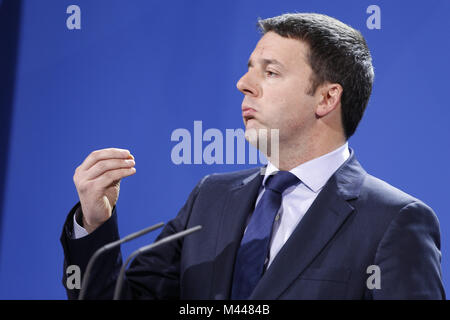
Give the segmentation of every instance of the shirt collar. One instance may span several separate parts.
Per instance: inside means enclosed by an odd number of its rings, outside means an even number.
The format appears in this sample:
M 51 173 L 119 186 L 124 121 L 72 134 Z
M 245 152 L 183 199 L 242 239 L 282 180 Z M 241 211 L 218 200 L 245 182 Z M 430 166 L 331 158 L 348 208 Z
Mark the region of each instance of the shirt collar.
M 290 172 L 297 176 L 300 180 L 303 183 L 311 190 L 316 193 L 320 191 L 329 179 L 334 173 L 348 158 L 350 154 L 348 146 L 348 141 L 344 145 L 324 155 L 306 162 L 290 170 Z M 265 175 L 263 181 L 263 186 L 270 175 L 280 170 L 269 161 L 265 171 Z

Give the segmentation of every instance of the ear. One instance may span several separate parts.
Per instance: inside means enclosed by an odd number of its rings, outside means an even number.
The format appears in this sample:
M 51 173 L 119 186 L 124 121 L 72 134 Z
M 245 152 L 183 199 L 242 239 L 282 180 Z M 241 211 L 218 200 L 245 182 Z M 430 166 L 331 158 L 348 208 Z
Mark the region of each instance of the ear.
M 315 113 L 317 117 L 322 117 L 328 114 L 339 106 L 341 105 L 341 98 L 343 90 L 342 85 L 335 83 L 325 83 L 324 85 L 320 86 L 318 90 L 317 89 L 319 101 L 316 107 Z

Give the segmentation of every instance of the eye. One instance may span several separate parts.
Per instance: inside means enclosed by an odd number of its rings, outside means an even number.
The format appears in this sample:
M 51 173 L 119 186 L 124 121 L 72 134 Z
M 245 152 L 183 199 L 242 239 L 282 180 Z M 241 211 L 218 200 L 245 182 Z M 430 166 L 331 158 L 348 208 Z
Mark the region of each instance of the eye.
M 276 72 L 268 70 L 265 71 L 267 72 L 265 72 L 268 77 L 274 77 L 279 75 L 276 73 Z

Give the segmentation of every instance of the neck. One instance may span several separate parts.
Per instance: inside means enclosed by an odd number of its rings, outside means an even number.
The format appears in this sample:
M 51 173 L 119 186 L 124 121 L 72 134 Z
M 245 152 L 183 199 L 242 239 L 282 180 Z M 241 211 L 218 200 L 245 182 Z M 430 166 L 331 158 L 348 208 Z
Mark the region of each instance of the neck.
M 331 152 L 342 146 L 347 141 L 343 138 L 338 139 L 323 139 L 318 141 L 313 139 L 307 139 L 307 141 L 288 142 L 284 143 L 280 140 L 278 157 L 272 156 L 268 157 L 271 163 L 275 165 L 279 170 L 288 171 L 302 164 Z

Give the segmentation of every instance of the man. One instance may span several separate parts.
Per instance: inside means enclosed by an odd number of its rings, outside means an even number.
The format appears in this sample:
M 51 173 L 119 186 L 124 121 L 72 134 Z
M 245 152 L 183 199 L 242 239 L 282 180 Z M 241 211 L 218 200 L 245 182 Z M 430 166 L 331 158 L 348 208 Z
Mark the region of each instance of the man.
M 366 173 L 347 144 L 348 138 L 353 135 L 367 105 L 374 77 L 370 54 L 363 36 L 357 31 L 335 19 L 320 14 L 286 14 L 281 16 L 258 21 L 263 35 L 250 57 L 247 72 L 236 85 L 244 95 L 242 106 L 246 134 L 251 143 L 258 145 L 259 141 L 248 133 L 252 130 L 279 130 L 278 155 L 269 155 L 268 167 L 207 176 L 199 182 L 178 214 L 162 231 L 161 238 L 199 224 L 203 226 L 201 231 L 136 258 L 127 272 L 122 297 L 143 299 L 445 299 L 441 276 L 440 232 L 438 220 L 432 210 L 419 200 Z M 135 173 L 133 156 L 125 149 L 104 149 L 91 153 L 75 171 L 74 180 L 81 201 L 69 213 L 61 238 L 65 253 L 65 265 L 77 264 L 83 271 L 90 257 L 100 246 L 118 239 L 117 215 L 115 207 L 118 197 L 120 179 Z M 96 263 L 87 291 L 88 298 L 111 298 L 121 261 L 120 250 L 115 250 Z M 77 290 L 67 290 L 69 298 L 77 298 Z M 374 279 L 368 279 L 373 271 Z

